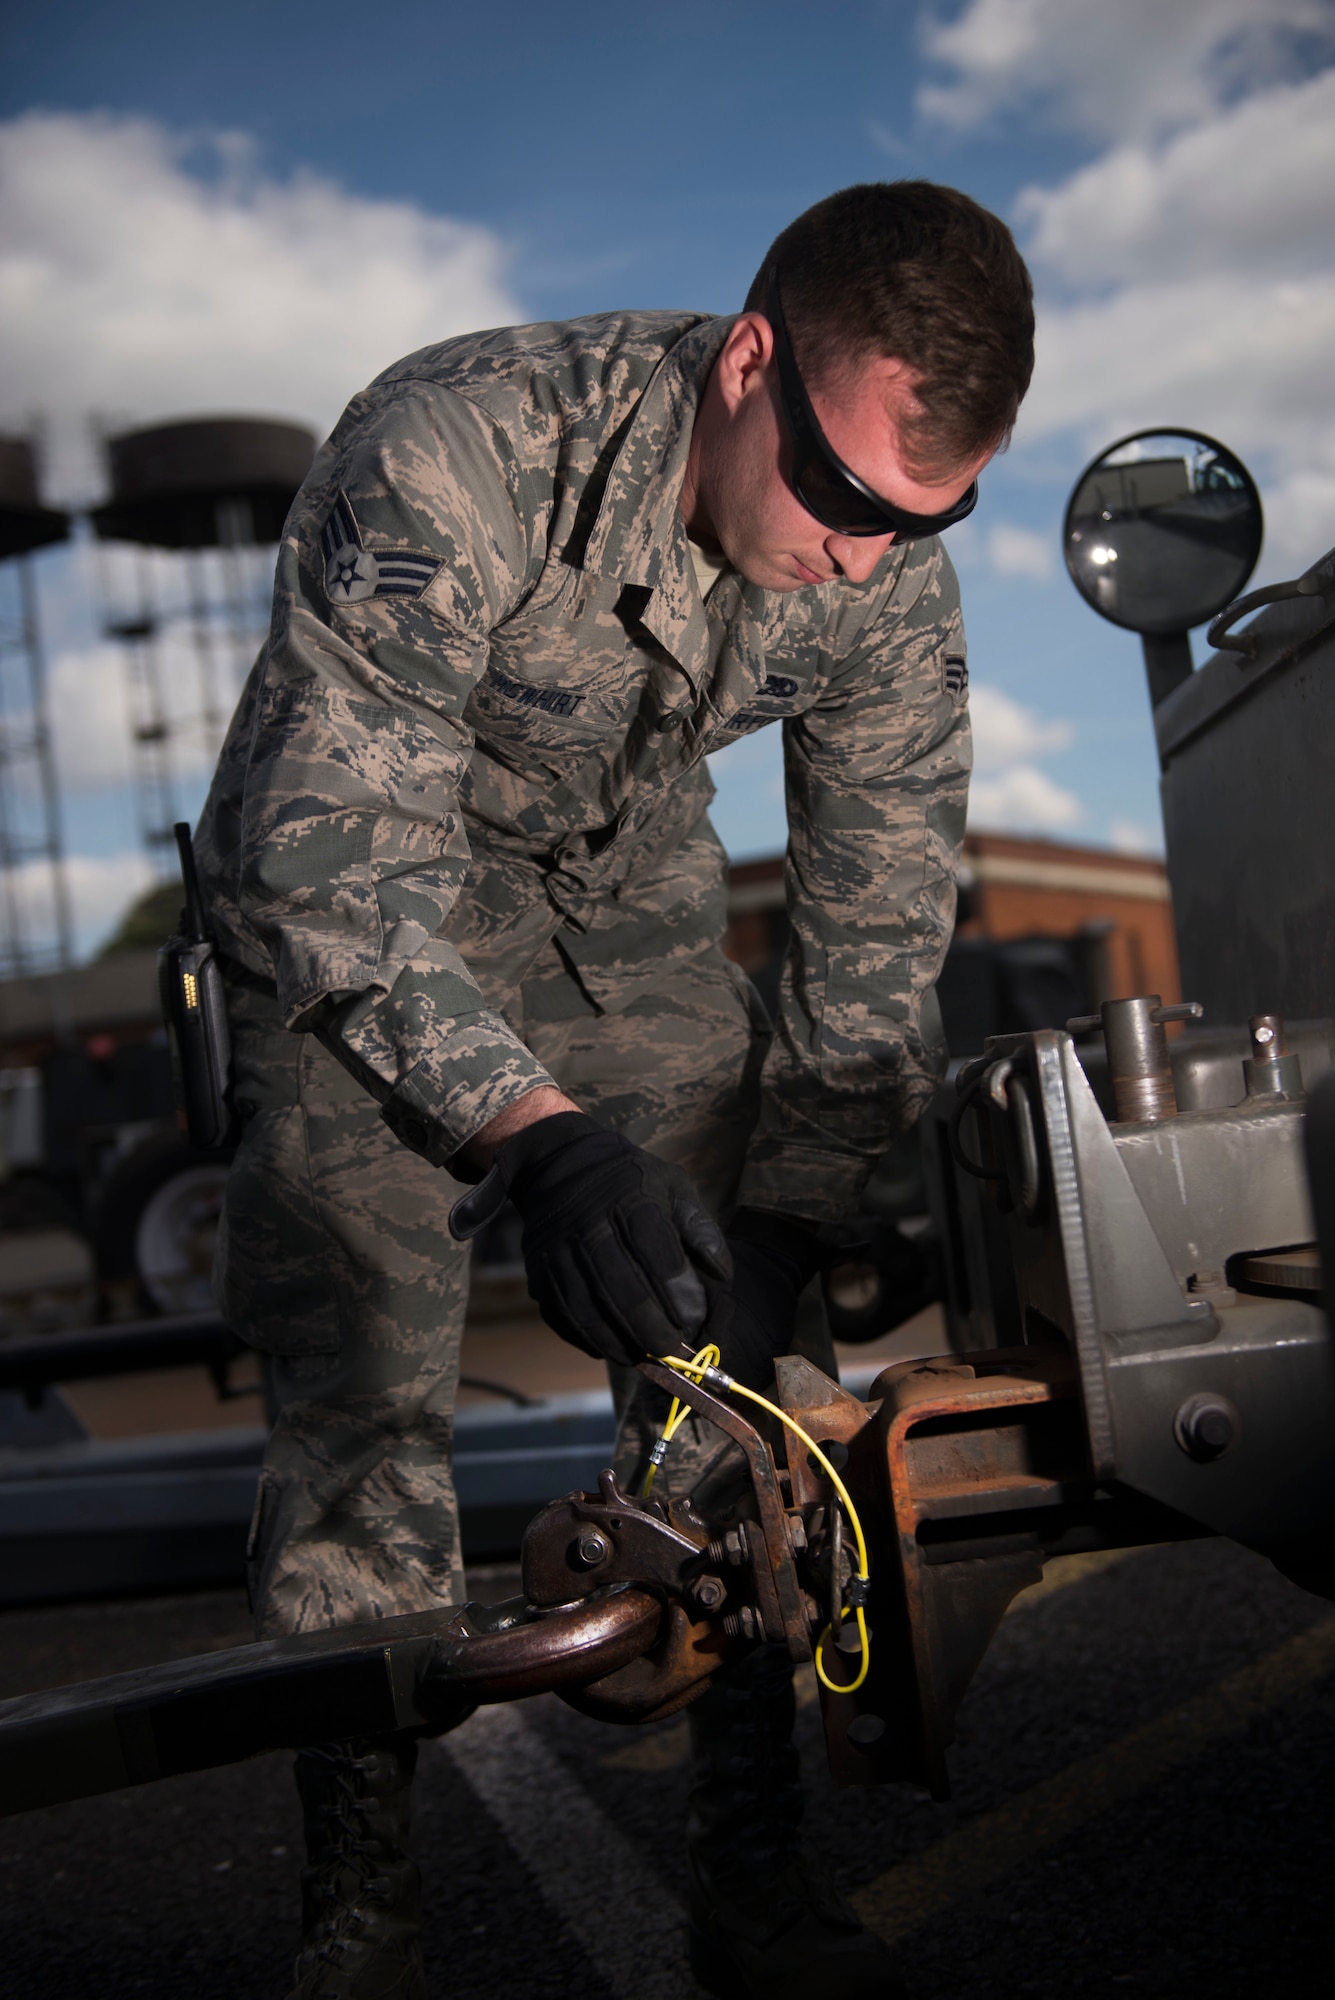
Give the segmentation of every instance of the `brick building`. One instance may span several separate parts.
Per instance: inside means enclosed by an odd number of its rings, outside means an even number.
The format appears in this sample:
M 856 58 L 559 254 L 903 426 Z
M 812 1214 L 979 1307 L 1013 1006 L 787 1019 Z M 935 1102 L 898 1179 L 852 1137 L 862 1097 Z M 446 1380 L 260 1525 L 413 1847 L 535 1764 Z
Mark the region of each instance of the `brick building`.
M 1115 853 L 1104 849 L 987 833 L 966 835 L 957 931 L 939 989 L 951 1047 L 959 1054 L 976 1052 L 986 1035 L 1041 1025 L 1059 1025 L 1070 1016 L 1091 1011 L 1102 1000 L 1156 991 L 1166 1003 L 1181 997 L 1175 936 L 1165 864 L 1159 859 Z M 787 934 L 781 855 L 735 865 L 731 873 L 731 917 L 724 949 L 749 972 L 772 1004 Z

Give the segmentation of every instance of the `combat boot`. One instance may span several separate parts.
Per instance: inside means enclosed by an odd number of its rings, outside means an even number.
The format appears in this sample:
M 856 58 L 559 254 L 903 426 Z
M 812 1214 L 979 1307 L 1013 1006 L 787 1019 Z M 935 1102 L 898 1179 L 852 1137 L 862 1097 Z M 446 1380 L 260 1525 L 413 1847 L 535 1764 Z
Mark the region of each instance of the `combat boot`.
M 297 1753 L 296 1776 L 303 1807 L 308 1861 L 302 1872 L 303 1939 L 288 2000 L 427 2000 L 420 1941 L 419 1874 L 407 1851 L 411 1785 L 418 1743 L 406 1734 L 310 1747 Z
M 795 1712 L 791 1661 L 778 1648 L 761 1648 L 689 1708 L 693 1772 L 687 1837 L 690 1863 L 689 1936 L 692 1972 L 703 1988 L 723 2000 L 904 2000 L 902 1984 L 886 1946 L 863 1929 L 855 1915 L 820 1875 L 798 1840 L 802 1808 L 797 1752 L 792 1740 Z

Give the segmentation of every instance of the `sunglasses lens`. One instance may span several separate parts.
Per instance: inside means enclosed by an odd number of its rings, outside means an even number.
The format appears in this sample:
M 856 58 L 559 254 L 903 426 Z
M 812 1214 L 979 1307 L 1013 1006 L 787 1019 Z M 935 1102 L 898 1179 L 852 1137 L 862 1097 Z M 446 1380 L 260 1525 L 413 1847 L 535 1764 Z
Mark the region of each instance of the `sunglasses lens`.
M 844 480 L 835 468 L 816 455 L 803 466 L 797 484 L 798 495 L 805 507 L 820 521 L 837 532 L 853 535 L 885 534 L 891 532 L 894 525 L 872 499 L 861 494 Z
M 856 537 L 893 533 L 898 544 L 939 533 L 972 512 L 978 498 L 976 481 L 955 507 L 937 515 L 925 516 L 895 509 L 860 492 L 821 456 L 813 456 L 802 468 L 794 485 L 799 500 L 819 521 L 836 532 Z

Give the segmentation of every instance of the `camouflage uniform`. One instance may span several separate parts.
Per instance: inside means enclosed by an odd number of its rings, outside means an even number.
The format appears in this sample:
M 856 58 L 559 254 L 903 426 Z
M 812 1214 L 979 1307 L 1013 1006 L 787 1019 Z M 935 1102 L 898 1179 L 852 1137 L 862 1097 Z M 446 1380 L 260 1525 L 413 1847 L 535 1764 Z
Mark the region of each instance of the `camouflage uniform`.
M 280 551 L 272 632 L 231 727 L 197 845 L 215 926 L 234 973 L 238 1100 L 246 1120 L 219 1247 L 223 1310 L 277 1365 L 289 1412 L 275 1429 L 257 1524 L 258 1603 L 266 1630 L 329 1623 L 447 1600 L 455 1554 L 448 1451 L 465 1271 L 442 1226 L 455 1186 L 440 1170 L 482 1125 L 535 1086 L 554 1081 L 596 1114 L 685 1165 L 720 1206 L 733 1199 L 818 1220 L 845 1214 L 888 1139 L 916 1117 L 945 1061 L 932 987 L 950 931 L 969 762 L 964 654 L 953 571 L 936 540 L 890 549 L 869 580 L 770 594 L 727 571 L 702 603 L 678 504 L 697 400 L 732 320 L 643 312 L 470 336 L 409 356 L 353 401 L 298 496 Z M 776 720 L 784 728 L 793 947 L 768 1050 L 744 982 L 720 958 L 726 891 L 704 756 Z

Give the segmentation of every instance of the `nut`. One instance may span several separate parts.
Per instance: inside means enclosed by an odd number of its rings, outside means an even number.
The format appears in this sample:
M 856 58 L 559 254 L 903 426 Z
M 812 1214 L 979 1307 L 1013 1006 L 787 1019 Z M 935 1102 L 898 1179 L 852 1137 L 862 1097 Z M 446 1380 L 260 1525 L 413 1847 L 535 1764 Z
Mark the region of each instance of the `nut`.
M 726 1588 L 721 1578 L 707 1574 L 695 1578 L 690 1586 L 691 1597 L 701 1610 L 712 1613 L 720 1608 L 726 1598 Z
M 608 1540 L 600 1531 L 591 1529 L 580 1534 L 575 1545 L 574 1554 L 576 1563 L 581 1567 L 594 1568 L 605 1562 L 611 1552 L 611 1545 Z
M 1174 1434 L 1179 1447 L 1197 1463 L 1209 1463 L 1221 1457 L 1239 1442 L 1242 1427 L 1239 1413 L 1229 1399 L 1215 1392 L 1204 1392 L 1186 1399 L 1174 1415 Z

